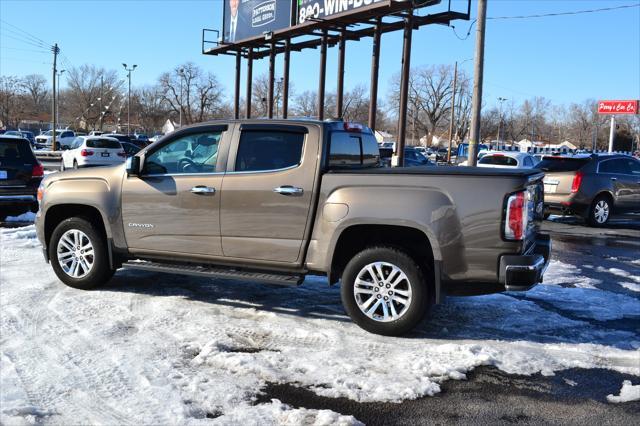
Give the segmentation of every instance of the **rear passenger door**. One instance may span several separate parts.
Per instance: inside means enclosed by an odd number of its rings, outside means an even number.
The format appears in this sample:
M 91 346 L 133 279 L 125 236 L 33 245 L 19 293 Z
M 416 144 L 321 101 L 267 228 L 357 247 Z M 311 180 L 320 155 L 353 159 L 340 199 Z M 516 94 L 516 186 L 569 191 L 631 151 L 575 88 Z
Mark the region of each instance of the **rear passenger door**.
M 614 203 L 614 207 L 618 209 L 629 209 L 633 207 L 638 178 L 634 179 L 632 175 L 626 159 L 620 158 L 615 158 L 602 161 L 598 167 L 598 171 L 601 177 L 610 180 L 611 187 L 614 193 L 615 198 Z
M 319 158 L 320 126 L 286 125 L 275 124 L 243 124 L 235 136 L 230 150 L 227 170 L 222 183 L 220 218 L 221 222 L 222 248 L 225 257 L 287 263 L 300 263 L 302 246 L 310 231 L 311 210 Z

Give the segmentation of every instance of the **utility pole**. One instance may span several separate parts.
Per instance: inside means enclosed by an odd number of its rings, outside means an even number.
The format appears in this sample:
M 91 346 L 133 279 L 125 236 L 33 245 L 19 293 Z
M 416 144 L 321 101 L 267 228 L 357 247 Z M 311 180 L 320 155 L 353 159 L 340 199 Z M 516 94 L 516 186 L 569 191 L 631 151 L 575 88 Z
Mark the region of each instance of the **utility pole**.
M 475 55 L 474 76 L 474 82 L 472 104 L 471 131 L 469 143 L 468 166 L 476 166 L 477 162 L 477 151 L 480 135 L 480 126 L 482 97 L 484 52 L 487 0 L 478 0 L 478 10 Z
M 52 96 L 53 100 L 52 107 L 52 151 L 56 151 L 56 139 L 57 117 L 57 98 L 56 94 L 57 60 L 57 55 L 59 54 L 60 50 L 57 43 L 51 49 L 54 55 L 53 64 L 53 85 Z
M 449 131 L 449 141 L 447 157 L 447 163 L 450 164 L 451 160 L 452 141 L 455 117 L 455 98 L 457 87 L 457 68 L 458 64 L 456 60 L 454 67 L 454 75 L 453 88 L 451 102 L 451 113 Z
M 122 63 L 123 67 L 124 67 L 128 74 L 128 114 L 127 133 L 129 136 L 130 132 L 130 111 L 131 91 L 131 74 L 133 70 L 138 66 L 134 64 L 132 68 L 128 68 L 126 63 Z

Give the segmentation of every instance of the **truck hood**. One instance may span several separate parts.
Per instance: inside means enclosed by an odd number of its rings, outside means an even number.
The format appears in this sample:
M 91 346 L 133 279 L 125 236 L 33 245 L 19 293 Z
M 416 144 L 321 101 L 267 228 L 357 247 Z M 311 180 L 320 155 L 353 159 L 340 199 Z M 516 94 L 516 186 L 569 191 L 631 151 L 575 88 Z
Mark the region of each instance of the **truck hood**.
M 125 164 L 123 163 L 117 165 L 109 166 L 94 167 L 74 170 L 67 170 L 63 172 L 49 174 L 44 178 L 43 183 L 46 187 L 56 182 L 61 182 L 69 180 L 98 179 L 100 180 L 111 181 L 114 177 L 121 176 L 125 173 Z

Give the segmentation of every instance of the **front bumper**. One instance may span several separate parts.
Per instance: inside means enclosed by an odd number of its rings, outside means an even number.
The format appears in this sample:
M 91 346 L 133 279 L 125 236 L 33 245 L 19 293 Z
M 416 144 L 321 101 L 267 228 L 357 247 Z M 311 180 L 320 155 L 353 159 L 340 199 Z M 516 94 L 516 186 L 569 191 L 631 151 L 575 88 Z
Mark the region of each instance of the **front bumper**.
M 523 255 L 505 255 L 501 256 L 499 264 L 499 281 L 504 287 L 506 291 L 525 291 L 531 288 L 543 280 L 543 276 L 548 266 L 552 247 L 550 236 L 545 234 L 538 234 L 535 241 Z

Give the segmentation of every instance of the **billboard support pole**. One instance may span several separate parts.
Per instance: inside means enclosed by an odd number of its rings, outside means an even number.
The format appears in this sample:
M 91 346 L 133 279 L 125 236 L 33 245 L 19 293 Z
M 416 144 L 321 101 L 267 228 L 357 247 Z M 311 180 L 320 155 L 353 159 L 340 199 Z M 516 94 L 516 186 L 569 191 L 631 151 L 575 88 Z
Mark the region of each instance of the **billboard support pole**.
M 267 115 L 269 119 L 273 119 L 274 105 L 274 91 L 275 69 L 275 46 L 273 41 L 270 45 L 269 62 L 269 72 L 268 93 L 268 97 L 267 101 L 268 107 Z
M 327 52 L 327 30 L 323 28 L 322 35 L 322 41 L 320 51 L 320 61 L 319 78 L 318 101 L 318 118 L 320 121 L 324 120 L 325 89 L 326 72 Z
M 246 96 L 246 107 L 245 116 L 247 119 L 251 118 L 251 113 L 252 91 L 252 78 L 253 56 L 253 48 L 249 48 L 247 59 L 247 73 Z
M 478 11 L 475 52 L 474 79 L 472 102 L 471 125 L 468 150 L 468 166 L 477 166 L 478 145 L 480 141 L 482 97 L 483 83 L 484 59 L 485 35 L 487 0 L 478 0 Z
M 405 19 L 402 64 L 400 91 L 399 117 L 398 130 L 398 141 L 395 154 L 397 158 L 397 166 L 402 167 L 404 164 L 404 149 L 406 140 L 406 130 L 407 112 L 408 98 L 409 80 L 412 36 L 413 24 L 413 10 L 408 10 L 408 15 Z
M 381 18 L 378 17 L 373 37 L 373 46 L 371 71 L 370 94 L 370 99 L 368 123 L 369 126 L 374 132 L 376 127 L 377 104 L 378 86 L 379 62 L 380 52 L 381 30 Z
M 345 36 L 345 30 L 343 29 L 340 34 L 339 43 L 338 67 L 337 84 L 336 114 L 336 118 L 343 118 L 343 108 L 344 86 L 344 78 L 345 56 L 345 49 L 346 45 Z
M 289 79 L 290 57 L 290 39 L 285 40 L 284 65 L 283 79 L 282 98 L 283 96 L 282 105 L 282 119 L 288 119 L 288 107 L 289 85 Z
M 236 54 L 236 69 L 235 82 L 234 105 L 234 118 L 239 120 L 240 112 L 240 89 L 241 67 L 241 53 L 239 50 Z

